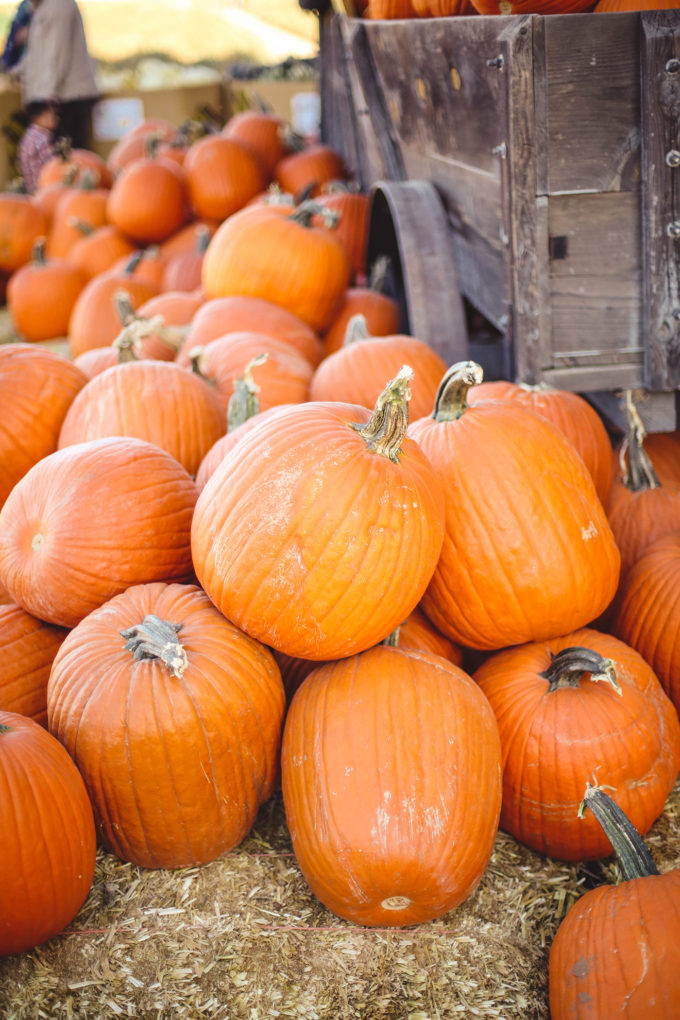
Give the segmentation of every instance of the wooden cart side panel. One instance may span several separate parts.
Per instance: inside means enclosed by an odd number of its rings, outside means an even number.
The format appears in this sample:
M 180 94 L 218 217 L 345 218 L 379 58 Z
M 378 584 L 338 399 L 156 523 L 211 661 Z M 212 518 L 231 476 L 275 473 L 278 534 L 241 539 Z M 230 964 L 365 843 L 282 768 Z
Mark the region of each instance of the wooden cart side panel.
M 539 194 L 554 194 L 577 191 L 615 191 L 638 190 L 640 186 L 640 17 L 638 13 L 558 15 L 543 18 L 545 55 L 542 63 L 544 72 L 546 133 L 543 149 L 547 156 L 546 176 L 539 184 Z
M 643 156 L 642 238 L 643 306 L 642 331 L 645 338 L 645 382 L 652 389 L 666 390 L 680 388 L 680 28 L 677 17 L 671 19 L 666 11 L 642 14 L 643 44 L 641 59 Z
M 353 104 L 351 100 L 345 49 L 342 37 L 340 19 L 328 13 L 320 17 L 320 50 L 322 57 L 320 64 L 321 128 L 322 140 L 342 155 L 348 170 L 352 176 L 361 179 L 360 150 Z

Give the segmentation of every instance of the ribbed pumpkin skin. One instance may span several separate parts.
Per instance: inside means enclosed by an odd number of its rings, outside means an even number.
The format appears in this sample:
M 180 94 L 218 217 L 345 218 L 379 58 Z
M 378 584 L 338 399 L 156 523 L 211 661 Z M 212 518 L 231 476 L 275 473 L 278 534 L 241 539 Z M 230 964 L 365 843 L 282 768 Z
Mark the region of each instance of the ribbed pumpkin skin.
M 625 577 L 626 573 L 655 540 L 680 529 L 680 483 L 671 482 L 652 489 L 642 489 L 635 492 L 626 487 L 618 473 L 614 479 L 606 505 L 607 516 L 621 554 L 621 578 Z
M 196 473 L 203 457 L 214 443 L 226 430 L 226 405 L 215 391 L 205 380 L 173 363 L 153 360 L 143 360 L 116 365 L 101 372 L 89 381 L 68 410 L 59 437 L 59 448 L 111 436 L 135 437 L 157 445 L 170 454 L 192 475 Z
M 587 891 L 572 907 L 562 922 L 551 945 L 549 961 L 550 1020 L 620 1020 L 623 1016 L 635 1020 L 676 1020 L 680 998 L 680 941 L 675 936 L 680 929 L 680 868 L 661 875 L 651 875 Z
M 77 367 L 86 375 L 89 380 L 103 371 L 120 363 L 119 351 L 114 345 L 105 347 L 95 348 L 83 352 L 73 359 L 73 364 Z
M 601 418 L 592 406 L 580 395 L 568 391 L 537 386 L 526 386 L 506 381 L 489 381 L 473 387 L 469 394 L 469 403 L 473 404 L 486 399 L 497 399 L 513 401 L 540 414 L 557 426 L 580 454 L 591 474 L 601 501 L 606 501 L 612 482 L 614 467 L 612 444 Z
M 268 179 L 270 178 L 276 165 L 286 154 L 286 148 L 282 134 L 285 123 L 285 119 L 273 113 L 256 110 L 244 110 L 231 117 L 222 130 L 224 136 L 237 141 L 252 150 L 257 157 Z
M 96 847 L 93 813 L 82 778 L 63 746 L 41 726 L 20 714 L 0 711 L 0 735 L 0 796 L 3 806 L 2 838 L 0 842 L 0 956 L 24 952 L 58 934 L 75 916 L 88 895 L 94 875 Z
M 298 863 L 314 894 L 333 912 L 360 925 L 399 926 L 435 919 L 458 905 L 476 888 L 488 863 L 497 831 L 501 795 L 500 750 L 496 724 L 487 702 L 468 675 L 434 653 L 378 647 L 355 656 L 319 667 L 306 678 L 294 697 L 287 716 L 282 747 L 282 785 L 286 817 Z
M 173 160 L 142 158 L 127 165 L 116 179 L 111 189 L 107 205 L 107 219 L 124 234 L 141 245 L 161 242 L 180 229 L 187 219 L 187 197 L 183 169 Z
M 68 327 L 68 335 L 72 356 L 76 357 L 86 350 L 111 345 L 122 330 L 121 320 L 116 308 L 115 297 L 118 292 L 123 291 L 127 294 L 134 310 L 158 293 L 158 286 L 143 280 L 135 279 L 130 273 L 118 272 L 111 270 L 88 281 L 74 304 Z
M 345 247 L 352 267 L 354 277 L 365 272 L 370 208 L 370 200 L 367 194 L 348 191 L 329 191 L 318 196 L 318 202 L 326 208 L 339 214 L 340 219 L 334 231 Z
M 0 580 L 16 603 L 41 620 L 72 628 L 89 612 L 131 585 L 159 580 L 186 581 L 193 578 L 190 545 L 190 525 L 198 490 L 186 471 L 174 458 L 156 446 L 135 438 L 109 438 L 78 444 L 46 456 L 15 486 L 0 514 Z
M 402 365 L 407 364 L 413 368 L 414 376 L 411 386 L 412 397 L 409 406 L 409 418 L 414 421 L 431 413 L 440 381 L 447 367 L 443 360 L 431 347 L 414 337 L 403 335 L 394 335 L 360 340 L 349 343 L 324 359 L 317 369 L 311 382 L 310 400 L 325 400 L 336 399 L 373 407 L 387 379 L 394 377 Z
M 202 279 L 203 290 L 208 298 L 237 295 L 263 298 L 288 310 L 317 332 L 324 331 L 330 325 L 350 281 L 351 265 L 342 244 L 327 228 L 302 225 L 290 217 L 296 214 L 286 207 L 271 205 L 260 205 L 245 208 L 232 215 L 218 228 L 209 245 L 203 262 Z
M 590 623 L 611 603 L 619 578 L 619 553 L 591 477 L 582 460 L 556 426 L 523 407 L 491 400 L 467 408 L 457 420 L 437 423 L 431 418 L 416 420 L 407 430 L 435 467 L 446 497 L 446 535 L 440 560 L 421 606 L 439 630 L 465 647 L 489 650 L 556 636 Z
M 288 655 L 320 660 L 331 659 L 371 647 L 389 634 L 417 604 L 438 560 L 443 534 L 443 508 L 440 486 L 417 444 L 404 440 L 399 464 L 369 450 L 364 440 L 344 418 L 342 409 L 312 403 L 286 408 L 250 431 L 226 456 L 199 496 L 192 527 L 192 547 L 197 578 L 223 614 L 247 632 Z
M 46 691 L 50 671 L 55 655 L 68 632 L 63 628 L 55 627 L 33 617 L 15 604 L 0 605 L 0 711 L 16 712 L 29 717 L 43 726 L 47 726 Z
M 193 142 L 187 153 L 184 164 L 189 200 L 196 217 L 223 221 L 240 209 L 266 186 L 267 176 L 257 156 L 248 148 L 237 140 L 220 135 L 210 135 Z
M 176 360 L 181 364 L 188 365 L 192 348 L 206 344 L 226 334 L 250 330 L 267 334 L 294 347 L 315 367 L 323 358 L 324 348 L 317 334 L 298 317 L 281 307 L 263 298 L 235 295 L 206 301 L 193 318 L 184 344 Z
M 214 392 L 220 396 L 225 409 L 234 391 L 235 380 L 243 376 L 245 368 L 253 358 L 260 354 L 266 354 L 268 359 L 254 369 L 254 378 L 259 389 L 258 396 L 261 411 L 283 404 L 300 403 L 308 399 L 314 370 L 311 364 L 291 346 L 284 342 L 258 332 L 239 332 L 227 334 L 207 344 L 199 359 L 199 368 L 202 375 L 214 384 Z
M 87 382 L 85 374 L 65 358 L 53 351 L 23 343 L 0 346 L 0 402 L 3 412 L 0 416 L 0 508 L 13 487 L 34 464 L 57 449 L 58 437 L 66 412 L 77 394 Z
M 161 317 L 165 327 L 180 327 L 187 328 L 203 302 L 200 292 L 165 291 L 139 306 L 136 313 L 139 317 L 146 318 Z M 155 332 L 139 338 L 140 356 L 169 361 L 175 360 L 179 348 L 165 341 L 160 334 Z
M 369 336 L 385 336 L 391 334 L 397 334 L 399 330 L 400 312 L 397 302 L 389 296 L 366 287 L 352 287 L 347 289 L 342 303 L 330 327 L 323 337 L 325 354 L 330 355 L 342 347 L 349 322 L 354 315 L 360 314 L 365 317 Z
M 107 224 L 106 209 L 109 193 L 108 189 L 100 188 L 95 189 L 73 188 L 66 192 L 57 204 L 55 210 L 47 239 L 46 252 L 49 258 L 66 258 L 74 244 L 83 238 L 83 232 L 73 220 L 79 221 L 94 229 Z
M 653 542 L 623 578 L 616 602 L 616 613 L 611 632 L 637 650 L 649 664 L 661 682 L 666 692 L 680 714 L 680 530 Z
M 12 275 L 7 286 L 7 306 L 16 331 L 25 341 L 38 342 L 66 336 L 72 311 L 79 296 L 88 281 L 80 270 L 63 259 L 53 259 L 42 264 L 34 261 L 23 266 Z
M 503 751 L 503 800 L 500 826 L 528 847 L 558 859 L 580 861 L 610 855 L 611 845 L 591 812 L 579 819 L 578 810 L 587 784 L 595 771 L 599 784 L 613 788 L 611 795 L 643 835 L 661 813 L 680 770 L 680 724 L 674 708 L 650 667 L 636 651 L 610 635 L 585 628 L 563 637 L 503 650 L 490 657 L 473 673 L 497 717 Z M 567 647 L 585 647 L 613 660 L 623 693 L 619 696 L 609 683 L 580 679 L 577 687 L 548 691 L 548 681 L 539 675 L 550 665 L 552 655 Z
M 123 859 L 142 866 L 174 868 L 205 863 L 239 843 L 252 827 L 258 807 L 271 795 L 278 772 L 278 757 L 285 700 L 279 671 L 269 650 L 242 633 L 220 615 L 203 592 L 192 585 L 151 584 L 132 587 L 94 612 L 68 635 L 53 666 L 48 689 L 49 727 L 72 755 L 83 776 L 95 810 L 98 831 L 106 847 Z M 178 637 L 189 662 L 180 680 L 159 660 L 151 657 L 135 661 L 119 632 L 142 622 L 147 613 L 181 626 Z

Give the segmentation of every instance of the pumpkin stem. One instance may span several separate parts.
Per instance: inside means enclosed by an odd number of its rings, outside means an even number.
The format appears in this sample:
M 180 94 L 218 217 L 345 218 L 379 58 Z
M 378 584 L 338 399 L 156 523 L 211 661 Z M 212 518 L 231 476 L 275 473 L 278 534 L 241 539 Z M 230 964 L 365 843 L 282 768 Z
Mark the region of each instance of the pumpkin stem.
M 87 222 L 75 216 L 70 216 L 67 221 L 67 225 L 69 228 L 76 229 L 85 236 L 90 236 L 94 233 L 96 228 Z
M 35 266 L 42 267 L 46 266 L 46 237 L 42 236 L 37 238 L 33 245 L 32 254 L 32 261 Z
M 180 327 L 166 327 L 162 315 L 149 317 L 139 316 L 134 311 L 127 292 L 122 290 L 116 293 L 114 297 L 115 305 L 123 327 L 122 331 L 112 343 L 119 349 L 119 362 L 136 360 L 134 352 L 138 352 L 140 348 L 140 341 L 145 337 L 155 333 L 159 338 L 176 352 L 181 346 L 185 338 L 186 330 Z
M 381 255 L 376 258 L 371 267 L 368 280 L 368 289 L 383 294 L 386 292 L 386 288 L 391 258 L 387 255 Z
M 620 465 L 623 484 L 633 492 L 661 487 L 649 456 L 644 448 L 645 428 L 633 400 L 632 390 L 627 390 L 624 394 L 624 399 L 627 422 L 627 434 L 621 446 L 620 455 Z M 626 452 L 628 456 L 628 467 L 626 467 Z
M 365 340 L 370 338 L 366 317 L 359 313 L 351 317 L 347 325 L 342 345 L 344 347 L 359 341 Z
M 0 733 L 12 732 L 12 727 L 8 726 L 4 724 L 0 724 Z
M 132 275 L 138 266 L 145 254 L 144 250 L 139 249 L 132 253 L 123 270 L 123 275 Z
M 64 162 L 68 162 L 71 158 L 72 150 L 71 139 L 67 136 L 60 136 L 55 142 L 53 146 L 54 154 L 60 158 Z
M 136 317 L 134 312 L 129 293 L 121 289 L 114 294 L 114 301 L 116 310 L 122 325 L 127 326 Z
M 467 408 L 467 394 L 472 385 L 479 385 L 483 379 L 483 370 L 480 365 L 472 361 L 462 361 L 454 364 L 446 371 L 440 383 L 435 399 L 435 403 L 432 417 L 436 422 L 452 421 L 460 418 Z
M 142 623 L 119 632 L 126 642 L 125 649 L 133 653 L 133 658 L 137 661 L 150 658 L 157 658 L 164 662 L 172 676 L 181 678 L 188 664 L 187 654 L 176 636 L 183 624 L 172 624 L 152 614 L 147 614 Z
M 199 255 L 204 255 L 208 247 L 212 236 L 210 229 L 204 225 L 200 225 L 196 231 L 196 250 Z
M 381 645 L 389 647 L 399 647 L 399 641 L 400 637 L 401 625 L 399 625 L 388 635 L 380 642 Z
M 579 816 L 583 818 L 586 808 L 591 809 L 613 847 L 620 865 L 624 881 L 646 877 L 659 874 L 649 851 L 641 836 L 616 802 L 596 784 L 588 783 L 583 800 L 579 808 Z
M 411 396 L 409 384 L 413 377 L 413 370 L 408 366 L 403 366 L 395 377 L 386 387 L 378 398 L 374 409 L 367 424 L 350 423 L 351 427 L 362 435 L 369 449 L 373 452 L 387 457 L 394 462 L 398 462 L 402 443 L 408 427 L 408 402 Z
M 615 664 L 612 659 L 606 659 L 593 650 L 587 648 L 574 646 L 562 650 L 557 654 L 553 656 L 550 666 L 539 675 L 549 681 L 548 693 L 552 692 L 560 688 L 569 687 L 573 688 L 578 687 L 580 681 L 584 674 L 589 674 L 593 682 L 605 682 L 611 685 L 617 694 L 622 695 L 622 690 L 616 674 Z
M 308 228 L 312 226 L 313 217 L 318 215 L 322 218 L 324 226 L 330 229 L 334 228 L 338 225 L 341 215 L 339 211 L 330 208 L 317 201 L 311 199 L 302 202 L 288 218 L 292 220 L 300 225 Z
M 234 391 L 229 401 L 227 419 L 228 424 L 227 431 L 232 431 L 259 412 L 260 408 L 259 400 L 257 395 L 260 391 L 260 387 L 254 382 L 252 375 L 253 368 L 265 362 L 268 358 L 268 353 L 261 353 L 249 361 L 244 369 L 243 376 L 234 380 Z

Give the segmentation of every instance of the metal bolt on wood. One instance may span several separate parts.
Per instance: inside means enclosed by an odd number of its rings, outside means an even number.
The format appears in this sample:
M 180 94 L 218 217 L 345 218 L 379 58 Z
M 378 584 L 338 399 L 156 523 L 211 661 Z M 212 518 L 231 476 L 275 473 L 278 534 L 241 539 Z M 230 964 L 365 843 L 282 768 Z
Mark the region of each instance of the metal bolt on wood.
M 671 222 L 667 225 L 666 232 L 671 238 L 676 239 L 680 238 L 680 220 L 676 220 Z
M 672 58 L 667 61 L 665 68 L 667 73 L 672 75 L 676 75 L 680 73 L 680 59 L 676 58 Z
M 674 149 L 670 149 L 667 153 L 665 157 L 665 161 L 668 166 L 672 168 L 677 168 L 680 164 L 680 151 Z

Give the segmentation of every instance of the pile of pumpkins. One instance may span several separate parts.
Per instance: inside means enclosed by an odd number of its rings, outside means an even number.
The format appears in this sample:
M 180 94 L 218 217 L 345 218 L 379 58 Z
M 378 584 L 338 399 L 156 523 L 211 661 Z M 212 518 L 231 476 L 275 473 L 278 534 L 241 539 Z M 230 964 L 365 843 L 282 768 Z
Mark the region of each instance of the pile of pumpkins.
M 559 14 L 586 12 L 605 13 L 609 12 L 640 11 L 677 8 L 677 0 L 354 0 L 352 7 L 355 14 L 371 20 L 386 20 L 480 15 Z
M 620 852 L 627 881 L 583 896 L 562 922 L 551 958 L 550 991 L 552 1018 L 618 1015 L 624 999 L 635 1016 L 666 1017 L 680 998 L 680 942 L 664 936 L 664 917 L 680 918 L 680 869 L 658 877 L 640 839 L 662 812 L 680 771 L 680 433 L 646 435 L 630 394 L 628 435 L 614 442 L 593 408 L 576 393 L 488 381 L 473 361 L 448 366 L 421 339 L 399 332 L 399 308 L 365 263 L 369 198 L 351 184 L 339 155 L 318 141 L 294 150 L 280 117 L 246 110 L 213 134 L 192 138 L 163 122 L 147 122 L 120 141 L 107 161 L 75 150 L 46 165 L 37 195 L 0 195 L 0 247 L 9 309 L 21 339 L 0 347 L 0 776 L 4 807 L 0 862 L 0 954 L 19 953 L 56 935 L 77 914 L 93 881 L 96 844 L 144 868 L 176 868 L 209 862 L 241 842 L 280 783 L 294 852 L 311 889 L 330 910 L 359 925 L 404 926 L 439 917 L 470 896 L 487 868 L 499 825 L 524 845 L 558 860 L 582 862 Z M 611 895 L 624 897 L 617 934 L 603 939 Z M 640 971 L 645 954 L 664 952 L 664 968 Z M 70 357 L 40 341 L 67 335 Z M 596 1014 L 579 1012 L 590 997 L 604 1004 Z

